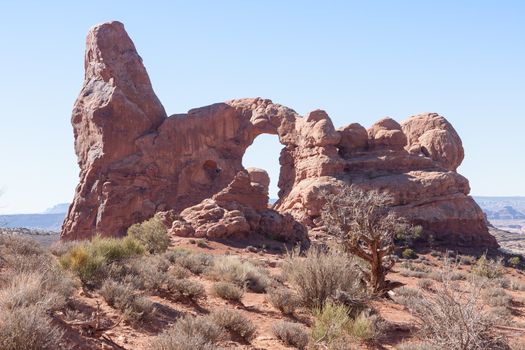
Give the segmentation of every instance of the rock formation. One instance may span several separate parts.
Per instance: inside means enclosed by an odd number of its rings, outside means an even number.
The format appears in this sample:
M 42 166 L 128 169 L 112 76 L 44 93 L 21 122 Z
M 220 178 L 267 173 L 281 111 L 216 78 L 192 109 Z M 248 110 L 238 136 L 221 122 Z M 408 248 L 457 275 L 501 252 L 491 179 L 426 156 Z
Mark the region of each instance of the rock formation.
M 111 22 L 94 27 L 88 35 L 85 62 L 86 69 L 84 86 L 75 104 L 72 120 L 75 136 L 75 147 L 81 171 L 75 197 L 63 226 L 62 237 L 66 239 L 88 238 L 96 233 L 106 236 L 123 235 L 131 224 L 147 219 L 157 212 L 170 210 L 181 214 L 170 229 L 176 234 L 215 237 L 234 236 L 254 231 L 272 235 L 281 232 L 280 239 L 301 241 L 302 225 L 309 229 L 316 229 L 323 202 L 321 192 L 346 184 L 388 191 L 393 197 L 392 208 L 424 228 L 436 238 L 453 243 L 493 247 L 497 244 L 486 228 L 481 210 L 469 195 L 469 182 L 455 171 L 463 159 L 463 150 L 459 136 L 444 118 L 436 114 L 417 115 L 400 124 L 389 118 L 383 119 L 367 130 L 356 123 L 336 130 L 326 112 L 317 109 L 303 117 L 291 109 L 262 98 L 234 100 L 191 110 L 186 114 L 167 116 L 154 93 L 142 62 L 121 23 Z M 257 136 L 264 133 L 277 135 L 283 147 L 280 157 L 279 199 L 271 211 L 267 207 L 267 175 L 260 171 L 246 171 L 242 165 L 243 154 Z
M 272 209 L 268 208 L 268 188 L 270 180 L 266 172 L 260 169 L 250 168 L 238 173 L 227 187 L 211 197 L 194 206 L 185 209 L 180 213 L 180 217 L 173 221 L 170 231 L 173 235 L 213 238 L 242 238 L 254 233 L 284 241 L 295 243 L 300 242 L 304 245 L 308 244 L 307 232 L 304 226 L 296 221 L 289 213 L 283 215 Z

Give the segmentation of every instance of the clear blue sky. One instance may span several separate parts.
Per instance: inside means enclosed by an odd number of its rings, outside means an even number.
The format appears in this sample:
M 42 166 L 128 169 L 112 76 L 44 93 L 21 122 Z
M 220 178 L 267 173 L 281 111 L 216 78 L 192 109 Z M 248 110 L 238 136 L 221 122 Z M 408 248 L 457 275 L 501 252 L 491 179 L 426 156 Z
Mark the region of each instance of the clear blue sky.
M 291 107 L 302 114 L 317 108 L 325 109 L 338 127 L 356 121 L 366 126 L 387 115 L 400 120 L 421 112 L 434 111 L 448 117 L 464 141 L 466 158 L 459 171 L 470 179 L 473 195 L 525 195 L 525 2 L 521 1 L 245 1 L 90 1 L 3 1 L 0 7 L 0 187 L 4 192 L 0 199 L 0 213 L 38 212 L 54 204 L 72 200 L 78 176 L 70 118 L 71 108 L 82 84 L 85 35 L 92 25 L 110 20 L 118 20 L 124 23 L 146 65 L 155 90 L 169 114 L 184 112 L 191 108 L 233 98 L 262 96 Z M 266 168 L 276 183 L 280 147 L 275 136 L 258 138 L 246 156 L 245 164 Z

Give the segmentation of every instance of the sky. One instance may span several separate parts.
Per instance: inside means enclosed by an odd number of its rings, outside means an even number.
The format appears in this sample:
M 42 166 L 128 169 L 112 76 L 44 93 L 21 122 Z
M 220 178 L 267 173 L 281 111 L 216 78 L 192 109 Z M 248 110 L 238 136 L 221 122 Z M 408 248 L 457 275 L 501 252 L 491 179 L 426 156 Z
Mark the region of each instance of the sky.
M 73 131 L 70 123 L 71 109 L 83 83 L 83 60 L 86 33 L 93 25 L 112 20 L 123 22 L 146 66 L 155 91 L 169 114 L 181 113 L 193 108 L 235 98 L 260 96 L 291 107 L 301 114 L 319 108 L 327 111 L 336 126 L 357 122 L 367 127 L 387 115 L 399 121 L 421 112 L 438 112 L 452 123 L 462 138 L 466 156 L 459 172 L 468 178 L 474 195 L 525 196 L 525 1 L 415 1 L 292 1 L 273 0 L 257 1 L 52 1 L 5 1 L 0 5 L 0 213 L 24 213 L 39 212 L 58 203 L 72 201 L 79 171 L 73 147 Z M 275 197 L 279 170 L 278 157 L 281 147 L 276 136 L 260 135 L 246 152 L 243 165 L 265 168 L 271 175 L 271 196 Z

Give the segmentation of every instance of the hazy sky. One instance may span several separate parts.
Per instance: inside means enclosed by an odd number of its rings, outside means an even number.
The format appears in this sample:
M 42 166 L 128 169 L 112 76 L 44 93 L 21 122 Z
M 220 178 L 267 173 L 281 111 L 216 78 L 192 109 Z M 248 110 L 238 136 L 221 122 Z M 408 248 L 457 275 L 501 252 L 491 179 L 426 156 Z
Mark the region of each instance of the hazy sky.
M 521 1 L 284 1 L 90 1 L 2 1 L 0 8 L 0 189 L 0 213 L 38 212 L 59 202 L 71 202 L 79 173 L 74 154 L 70 112 L 83 80 L 83 58 L 86 32 L 95 24 L 111 20 L 122 20 L 143 59 L 156 92 L 169 114 L 184 112 L 189 109 L 233 98 L 261 96 L 290 107 L 302 114 L 317 108 L 325 109 L 338 127 L 356 121 L 367 127 L 382 117 L 390 116 L 400 121 L 420 112 L 438 112 L 450 120 L 463 139 L 466 157 L 459 171 L 470 180 L 473 195 L 525 195 L 525 2 Z M 278 156 L 280 148 L 276 136 L 260 136 L 248 151 L 244 164 L 267 168 L 275 185 L 278 175 Z

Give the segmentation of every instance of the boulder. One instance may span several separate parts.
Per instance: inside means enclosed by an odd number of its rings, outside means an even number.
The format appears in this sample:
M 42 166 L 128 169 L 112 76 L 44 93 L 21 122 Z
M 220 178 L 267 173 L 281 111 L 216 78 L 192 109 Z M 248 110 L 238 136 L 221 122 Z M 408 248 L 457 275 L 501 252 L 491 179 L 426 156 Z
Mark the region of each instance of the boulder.
M 229 185 L 218 193 L 196 205 L 185 209 L 180 213 L 180 217 L 173 222 L 170 231 L 173 235 L 186 237 L 190 236 L 203 237 L 214 239 L 249 238 L 250 235 L 257 234 L 295 244 L 300 243 L 303 247 L 308 246 L 309 242 L 307 231 L 303 225 L 298 222 L 289 214 L 282 214 L 268 207 L 268 190 L 269 178 L 266 172 L 260 169 L 249 168 L 245 171 L 240 171 Z

